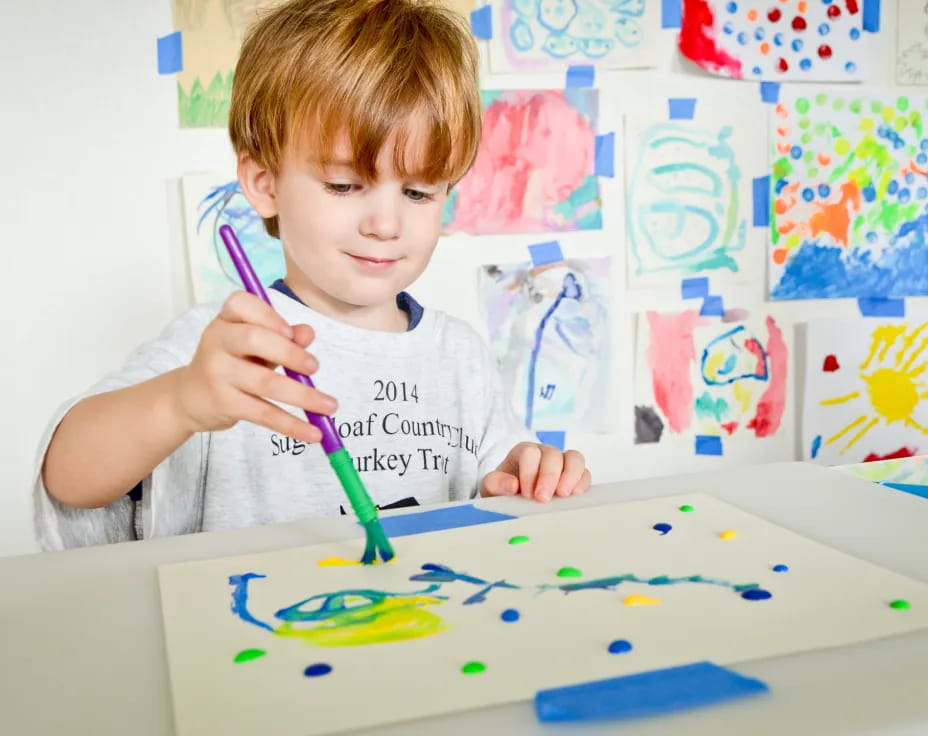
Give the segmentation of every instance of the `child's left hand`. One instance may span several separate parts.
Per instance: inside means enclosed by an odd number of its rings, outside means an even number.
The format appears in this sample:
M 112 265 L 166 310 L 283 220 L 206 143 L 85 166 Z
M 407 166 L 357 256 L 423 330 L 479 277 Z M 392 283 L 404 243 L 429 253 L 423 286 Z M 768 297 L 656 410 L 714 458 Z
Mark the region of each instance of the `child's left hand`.
M 526 498 L 548 503 L 554 495 L 564 497 L 585 492 L 590 487 L 591 475 L 585 464 L 585 457 L 575 449 L 562 452 L 553 446 L 527 442 L 522 442 L 515 446 L 499 466 L 484 477 L 480 488 L 481 496 L 502 496 L 520 493 Z

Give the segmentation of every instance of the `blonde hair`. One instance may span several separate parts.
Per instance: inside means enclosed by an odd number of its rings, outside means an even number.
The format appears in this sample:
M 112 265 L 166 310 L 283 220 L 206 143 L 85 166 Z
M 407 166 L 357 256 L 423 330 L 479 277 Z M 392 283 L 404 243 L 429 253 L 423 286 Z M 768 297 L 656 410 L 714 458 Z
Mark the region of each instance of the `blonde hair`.
M 292 0 L 267 12 L 247 33 L 234 74 L 228 131 L 236 154 L 247 153 L 256 163 L 277 175 L 286 146 L 307 143 L 309 155 L 322 161 L 328 160 L 340 134 L 347 135 L 357 173 L 370 182 L 377 179 L 376 163 L 381 147 L 394 135 L 393 165 L 398 175 L 428 182 L 459 181 L 475 161 L 480 135 L 481 117 L 476 43 L 462 17 L 433 0 Z M 428 134 L 424 161 L 414 162 L 414 171 L 403 158 L 411 126 L 406 123 L 414 113 L 423 116 Z M 268 234 L 279 238 L 277 217 L 264 219 Z

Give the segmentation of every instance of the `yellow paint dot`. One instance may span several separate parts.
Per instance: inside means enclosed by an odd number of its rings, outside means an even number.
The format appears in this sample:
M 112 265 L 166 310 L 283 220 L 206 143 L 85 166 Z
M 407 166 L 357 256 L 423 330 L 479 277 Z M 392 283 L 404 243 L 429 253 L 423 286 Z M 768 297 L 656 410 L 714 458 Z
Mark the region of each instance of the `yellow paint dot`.
M 870 118 L 862 118 L 860 121 L 859 126 L 862 131 L 869 132 L 874 129 L 874 121 Z
M 719 535 L 722 540 L 727 541 L 732 539 L 737 536 L 737 530 L 725 530 Z
M 641 594 L 634 594 L 627 596 L 624 600 L 624 605 L 629 606 L 654 605 L 662 603 L 661 601 Z
M 786 239 L 784 243 L 784 247 L 788 249 L 793 249 L 799 246 L 802 239 L 800 234 L 796 233 L 791 233 Z
M 320 567 L 350 566 L 354 566 L 362 564 L 358 561 L 348 560 L 337 557 L 329 557 L 319 561 L 317 564 Z
M 848 141 L 844 138 L 840 138 L 835 141 L 834 148 L 835 153 L 839 155 L 843 155 L 847 154 L 850 150 L 850 145 Z
M 887 105 L 883 109 L 881 114 L 884 121 L 889 122 L 893 120 L 895 116 L 895 112 L 892 107 Z

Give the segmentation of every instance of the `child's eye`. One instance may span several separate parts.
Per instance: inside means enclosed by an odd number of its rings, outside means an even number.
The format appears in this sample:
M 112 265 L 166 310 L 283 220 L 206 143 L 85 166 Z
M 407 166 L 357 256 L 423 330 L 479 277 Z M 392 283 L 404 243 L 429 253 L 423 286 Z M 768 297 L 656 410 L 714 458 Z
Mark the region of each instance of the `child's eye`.
M 326 190 L 333 194 L 340 195 L 346 195 L 351 193 L 354 189 L 354 185 L 350 183 L 331 183 L 327 182 L 325 185 Z
M 404 190 L 405 195 L 413 202 L 421 202 L 434 200 L 435 195 L 430 193 L 425 192 L 418 190 L 408 188 Z

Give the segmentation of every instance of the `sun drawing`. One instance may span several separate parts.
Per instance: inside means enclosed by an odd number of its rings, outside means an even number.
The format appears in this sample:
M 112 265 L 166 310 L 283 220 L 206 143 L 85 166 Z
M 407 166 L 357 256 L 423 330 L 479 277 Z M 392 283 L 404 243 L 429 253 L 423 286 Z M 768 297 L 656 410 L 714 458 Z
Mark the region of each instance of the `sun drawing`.
M 914 419 L 919 404 L 928 397 L 927 385 L 919 379 L 928 366 L 928 361 L 919 360 L 928 343 L 928 337 L 920 337 L 928 322 L 914 328 L 906 335 L 907 325 L 882 325 L 873 330 L 870 351 L 860 367 L 860 378 L 864 382 L 866 391 L 855 391 L 843 396 L 822 400 L 819 404 L 826 406 L 841 404 L 863 398 L 869 399 L 872 412 L 862 413 L 826 441 L 825 446 L 850 436 L 840 451 L 841 455 L 860 440 L 882 419 L 888 425 L 898 421 L 926 435 L 928 430 Z

